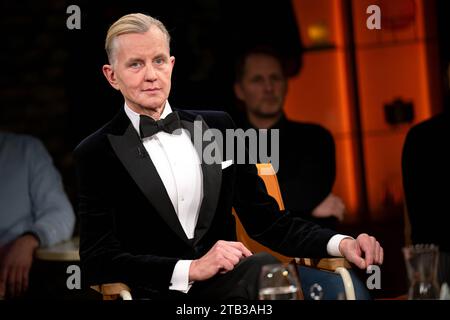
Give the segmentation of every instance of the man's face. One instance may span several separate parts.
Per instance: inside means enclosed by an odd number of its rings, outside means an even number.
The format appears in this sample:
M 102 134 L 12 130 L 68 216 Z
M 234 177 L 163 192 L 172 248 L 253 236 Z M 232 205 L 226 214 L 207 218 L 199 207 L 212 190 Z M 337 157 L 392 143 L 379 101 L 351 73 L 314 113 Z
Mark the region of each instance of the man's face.
M 159 112 L 163 107 L 169 95 L 171 87 L 171 76 L 175 59 L 174 57 L 170 56 L 168 44 L 164 34 L 158 27 L 152 25 L 146 33 L 135 33 L 119 35 L 116 39 L 115 57 L 112 65 L 104 65 L 103 72 L 110 83 L 115 89 L 120 90 L 128 106 L 138 112 L 140 111 Z
M 287 83 L 282 71 L 280 63 L 273 57 L 263 54 L 255 54 L 247 57 L 244 69 L 244 73 L 241 81 L 235 84 L 234 88 L 236 96 L 245 103 L 248 112 L 260 117 L 272 117 L 278 115 L 282 109 L 287 89 Z

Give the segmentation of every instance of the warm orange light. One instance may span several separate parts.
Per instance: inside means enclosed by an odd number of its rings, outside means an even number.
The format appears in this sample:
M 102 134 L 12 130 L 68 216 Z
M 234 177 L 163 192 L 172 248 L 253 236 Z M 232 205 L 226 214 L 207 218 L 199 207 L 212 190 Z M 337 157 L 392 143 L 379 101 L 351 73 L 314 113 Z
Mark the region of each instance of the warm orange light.
M 399 9 L 402 16 L 414 17 L 413 24 L 409 23 L 400 29 L 369 30 L 366 26 L 367 7 L 374 2 L 370 0 L 353 0 L 352 5 L 356 50 L 356 63 L 363 141 L 364 162 L 370 210 L 374 214 L 382 214 L 384 209 L 393 202 L 401 205 L 402 197 L 401 174 L 401 152 L 405 136 L 410 124 L 393 127 L 386 123 L 383 106 L 398 97 L 414 102 L 415 123 L 430 117 L 433 112 L 437 94 L 435 86 L 438 70 L 434 70 L 437 52 L 435 40 L 427 28 L 434 19 L 430 10 L 433 1 L 417 0 L 407 0 L 395 5 L 391 15 L 398 16 Z M 355 130 L 356 126 L 355 109 L 353 102 L 352 84 L 348 56 L 346 37 L 351 37 L 345 31 L 344 0 L 294 0 L 293 5 L 305 46 L 310 48 L 326 38 L 336 47 L 322 50 L 307 51 L 304 57 L 304 66 L 300 75 L 290 80 L 285 112 L 291 119 L 319 123 L 331 131 L 335 139 L 337 156 L 337 176 L 334 191 L 343 198 L 351 214 L 356 213 L 359 208 L 360 192 Z M 326 31 L 324 25 L 329 26 Z

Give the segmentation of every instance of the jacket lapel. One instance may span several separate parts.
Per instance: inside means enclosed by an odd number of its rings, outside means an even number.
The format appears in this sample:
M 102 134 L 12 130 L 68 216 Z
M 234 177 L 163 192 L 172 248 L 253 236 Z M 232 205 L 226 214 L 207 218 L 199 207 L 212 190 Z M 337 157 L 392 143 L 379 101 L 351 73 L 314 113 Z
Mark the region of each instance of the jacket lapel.
M 130 175 L 143 193 L 163 219 L 182 240 L 189 244 L 189 241 L 181 225 L 162 181 L 155 167 L 132 124 L 128 120 L 128 125 L 123 134 L 108 134 L 108 138 L 116 154 Z M 127 117 L 124 112 L 120 116 Z
M 194 119 L 186 117 L 183 112 L 179 112 L 183 128 L 189 131 L 192 143 L 195 145 L 194 138 L 201 140 L 201 151 L 196 148 L 201 164 L 203 179 L 203 197 L 196 226 L 194 238 L 194 246 L 199 242 L 206 233 L 210 226 L 214 217 L 221 189 L 221 180 L 222 178 L 221 163 L 215 164 L 206 164 L 203 160 L 203 152 L 208 144 L 216 142 L 206 142 L 201 139 L 205 131 L 209 128 L 201 116 L 198 116 Z M 202 136 L 200 138 L 194 136 L 194 132 L 201 132 Z M 201 130 L 199 127 L 201 123 Z

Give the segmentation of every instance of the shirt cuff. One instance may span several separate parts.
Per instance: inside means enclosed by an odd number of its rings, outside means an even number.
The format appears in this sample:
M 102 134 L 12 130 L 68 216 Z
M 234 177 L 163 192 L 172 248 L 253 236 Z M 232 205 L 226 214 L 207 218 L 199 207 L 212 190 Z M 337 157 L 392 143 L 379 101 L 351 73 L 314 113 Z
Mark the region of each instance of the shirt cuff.
M 192 260 L 179 260 L 176 264 L 174 268 L 171 280 L 171 284 L 169 288 L 169 290 L 174 290 L 186 293 L 188 292 L 192 285 L 192 283 L 189 283 L 189 271 Z
M 340 242 L 344 239 L 346 238 L 355 239 L 349 236 L 340 234 L 335 234 L 337 235 L 332 236 L 328 242 L 327 245 L 327 252 L 330 256 L 339 257 L 343 257 L 339 249 Z

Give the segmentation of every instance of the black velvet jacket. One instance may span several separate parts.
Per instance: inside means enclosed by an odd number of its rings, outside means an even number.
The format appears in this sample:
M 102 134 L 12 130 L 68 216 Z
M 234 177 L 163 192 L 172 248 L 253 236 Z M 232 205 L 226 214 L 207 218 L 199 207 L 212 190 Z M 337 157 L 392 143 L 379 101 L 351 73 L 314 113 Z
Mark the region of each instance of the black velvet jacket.
M 122 109 L 114 119 L 82 142 L 75 150 L 75 155 L 79 184 L 80 252 L 83 276 L 89 285 L 117 281 L 125 282 L 133 288 L 162 294 L 168 289 L 175 264 L 181 259 L 196 259 L 202 256 L 219 240 L 236 240 L 235 221 L 230 210 L 234 207 L 249 234 L 262 243 L 286 255 L 316 257 L 327 256 L 326 244 L 335 233 L 298 218 L 294 218 L 287 212 L 280 212 L 276 201 L 267 194 L 263 181 L 257 174 L 256 166 L 251 164 L 241 165 L 234 164 L 222 170 L 220 163 L 209 165 L 202 163 L 203 183 L 203 198 L 193 241 L 187 239 L 163 184 L 137 133 Z M 193 137 L 194 119 L 201 117 L 203 130 L 214 127 L 224 133 L 226 128 L 234 128 L 233 120 L 224 112 L 198 112 L 178 110 L 183 126 Z

